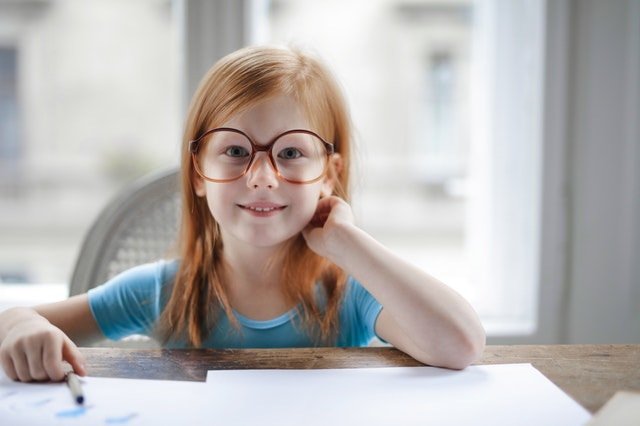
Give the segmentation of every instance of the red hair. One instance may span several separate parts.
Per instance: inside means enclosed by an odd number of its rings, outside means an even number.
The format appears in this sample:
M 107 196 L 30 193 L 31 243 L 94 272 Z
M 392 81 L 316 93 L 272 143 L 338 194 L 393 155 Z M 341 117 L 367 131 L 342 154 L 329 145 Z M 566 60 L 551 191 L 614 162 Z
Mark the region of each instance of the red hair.
M 222 276 L 224 262 L 222 241 L 218 225 L 210 212 L 205 198 L 194 195 L 195 172 L 187 145 L 208 129 L 216 127 L 264 100 L 279 95 L 290 95 L 301 105 L 314 130 L 333 145 L 343 161 L 340 170 L 329 170 L 335 182 L 333 194 L 348 201 L 351 127 L 348 111 L 338 84 L 330 72 L 321 62 L 309 55 L 296 50 L 267 47 L 249 47 L 235 52 L 219 60 L 204 77 L 192 100 L 188 113 L 182 145 L 182 214 L 179 245 L 180 263 L 170 296 L 159 321 L 159 331 L 165 342 L 176 340 L 185 341 L 189 346 L 200 347 L 209 334 L 219 314 L 225 312 L 231 323 L 238 326 L 229 301 L 226 284 Z M 304 326 L 313 335 L 319 335 L 317 343 L 329 344 L 337 332 L 340 303 L 345 285 L 345 273 L 338 267 L 309 249 L 300 233 L 288 242 L 280 258 L 282 262 L 282 283 L 287 303 L 298 305 Z M 325 291 L 321 308 L 315 291 L 317 283 L 321 283 Z

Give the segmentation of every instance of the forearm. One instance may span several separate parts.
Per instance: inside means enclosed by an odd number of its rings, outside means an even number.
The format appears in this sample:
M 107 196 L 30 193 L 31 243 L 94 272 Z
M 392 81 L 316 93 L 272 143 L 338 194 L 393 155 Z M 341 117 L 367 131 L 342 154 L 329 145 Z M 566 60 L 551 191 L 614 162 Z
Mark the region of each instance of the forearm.
M 336 232 L 329 249 L 330 253 L 329 258 L 364 285 L 381 304 L 405 335 L 422 354 L 412 354 L 424 362 L 428 361 L 443 365 L 441 361 L 456 358 L 461 361 L 452 361 L 452 366 L 463 365 L 478 357 L 484 346 L 485 334 L 477 315 L 473 309 L 458 293 L 415 266 L 403 260 L 360 229 L 352 225 L 341 226 L 340 232 Z
M 53 325 L 61 330 L 74 342 L 79 345 L 89 345 L 104 338 L 91 312 L 87 294 L 81 294 L 69 298 L 62 301 L 41 305 L 35 307 L 36 312 L 44 317 Z

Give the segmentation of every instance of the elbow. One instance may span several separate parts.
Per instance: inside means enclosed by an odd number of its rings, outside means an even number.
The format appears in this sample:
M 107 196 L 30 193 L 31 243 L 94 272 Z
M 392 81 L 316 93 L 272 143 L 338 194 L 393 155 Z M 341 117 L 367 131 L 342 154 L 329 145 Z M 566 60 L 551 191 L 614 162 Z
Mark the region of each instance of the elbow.
M 462 370 L 482 357 L 486 344 L 486 335 L 484 330 L 481 326 L 474 330 L 459 331 L 451 333 L 446 340 L 441 342 L 437 351 L 425 351 L 424 355 L 420 361 L 428 365 L 456 370 Z
M 449 354 L 448 368 L 461 370 L 480 359 L 484 352 L 486 345 L 486 333 L 477 315 L 475 318 L 460 322 L 450 333 L 451 338 Z
M 446 367 L 452 369 L 461 370 L 480 359 L 484 351 L 486 344 L 486 336 L 484 330 L 481 331 L 472 335 L 466 335 L 460 338 L 456 345 L 456 349 L 452 351 L 446 363 Z

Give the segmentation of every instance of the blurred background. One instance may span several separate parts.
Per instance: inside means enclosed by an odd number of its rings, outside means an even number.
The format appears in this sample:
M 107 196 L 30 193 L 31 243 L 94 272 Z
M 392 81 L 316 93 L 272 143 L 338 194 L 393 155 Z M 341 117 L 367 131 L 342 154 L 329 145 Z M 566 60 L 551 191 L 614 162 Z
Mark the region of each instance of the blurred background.
M 355 169 L 352 205 L 361 226 L 389 247 L 462 293 L 478 311 L 492 343 L 607 343 L 640 341 L 640 2 L 635 0 L 323 0 L 0 0 L 0 309 L 11 305 L 40 303 L 65 297 L 84 235 L 105 205 L 134 181 L 151 172 L 177 166 L 182 127 L 189 100 L 203 74 L 220 57 L 247 44 L 293 45 L 317 53 L 335 71 L 349 102 L 355 127 Z

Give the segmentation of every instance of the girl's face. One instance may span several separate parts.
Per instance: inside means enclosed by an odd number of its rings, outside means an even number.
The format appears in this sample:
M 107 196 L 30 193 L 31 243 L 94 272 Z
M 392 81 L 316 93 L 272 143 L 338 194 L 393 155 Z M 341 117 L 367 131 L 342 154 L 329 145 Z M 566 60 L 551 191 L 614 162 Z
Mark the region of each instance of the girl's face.
M 194 181 L 194 189 L 197 196 L 205 197 L 211 213 L 219 225 L 225 246 L 243 244 L 259 247 L 271 247 L 279 245 L 299 233 L 312 219 L 321 195 L 331 195 L 334 183 L 328 178 L 309 184 L 294 184 L 282 180 L 277 176 L 264 152 L 260 152 L 245 175 L 234 181 L 226 183 L 215 183 L 207 181 L 196 175 Z M 264 101 L 219 126 L 234 128 L 244 132 L 260 145 L 265 145 L 276 136 L 288 130 L 295 129 L 316 130 L 311 128 L 303 112 L 294 99 L 288 96 L 278 96 Z M 334 155 L 332 161 L 339 161 L 338 155 Z

